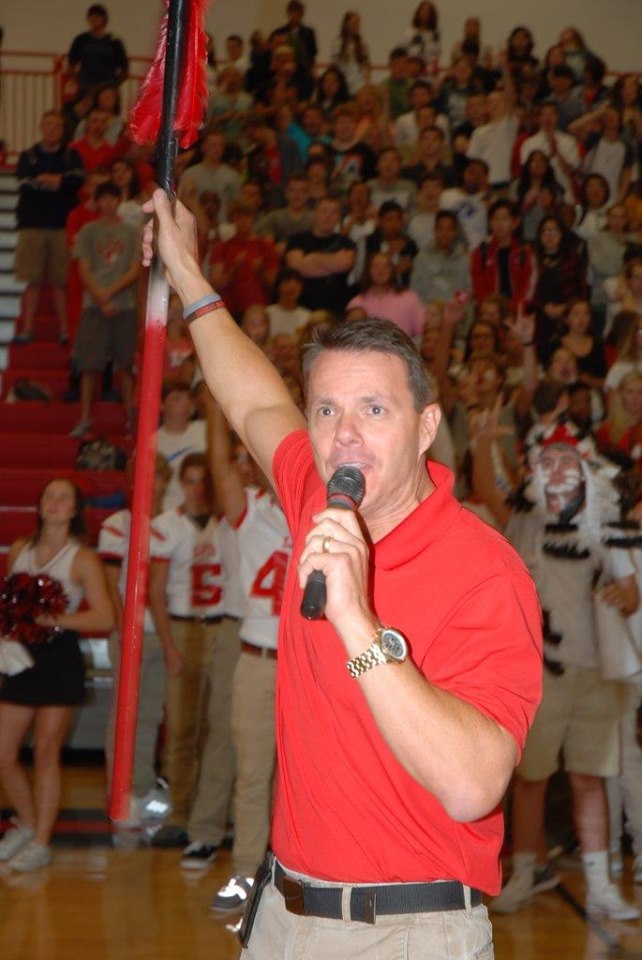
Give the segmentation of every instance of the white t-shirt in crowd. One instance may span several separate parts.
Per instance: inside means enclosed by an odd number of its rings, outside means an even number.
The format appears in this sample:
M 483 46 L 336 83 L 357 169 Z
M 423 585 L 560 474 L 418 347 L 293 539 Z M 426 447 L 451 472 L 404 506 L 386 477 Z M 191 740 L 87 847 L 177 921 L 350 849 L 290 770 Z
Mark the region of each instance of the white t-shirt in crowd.
M 419 211 L 410 218 L 407 231 L 408 235 L 414 240 L 419 250 L 423 249 L 434 241 L 434 229 L 436 213 Z
M 460 188 L 449 188 L 442 192 L 439 203 L 440 209 L 451 211 L 456 214 L 461 232 L 469 249 L 473 250 L 486 239 L 488 232 L 487 204 L 482 194 L 469 195 Z
M 467 157 L 483 160 L 489 166 L 489 181 L 490 185 L 505 184 L 512 180 L 511 162 L 513 149 L 519 126 L 519 121 L 516 114 L 510 113 L 497 122 L 490 122 L 475 129 L 472 134 L 467 151 Z
M 642 363 L 637 363 L 632 360 L 621 360 L 615 362 L 609 369 L 605 380 L 604 387 L 605 391 L 616 390 L 625 376 L 631 372 L 642 373 Z
M 305 324 L 309 318 L 311 311 L 304 307 L 300 306 L 292 310 L 287 310 L 276 303 L 265 308 L 269 318 L 270 332 L 271 336 L 282 333 L 290 335 L 296 335 L 297 330 Z
M 184 496 L 178 476 L 182 462 L 188 454 L 197 453 L 205 453 L 207 446 L 207 435 L 205 422 L 201 420 L 195 420 L 190 422 L 183 433 L 168 432 L 164 425 L 160 427 L 157 434 L 157 450 L 167 459 L 172 470 L 172 476 L 168 485 L 163 502 L 163 511 L 179 506 L 183 502 Z
M 573 136 L 557 130 L 554 135 L 556 145 L 557 155 L 553 156 L 548 135 L 540 131 L 523 142 L 520 151 L 520 162 L 523 166 L 531 153 L 535 150 L 539 150 L 551 159 L 551 163 L 557 181 L 564 190 L 564 199 L 570 203 L 574 203 L 574 191 L 569 178 L 564 171 L 559 160 L 560 155 L 573 170 L 579 169 L 580 161 L 578 146 L 577 142 Z

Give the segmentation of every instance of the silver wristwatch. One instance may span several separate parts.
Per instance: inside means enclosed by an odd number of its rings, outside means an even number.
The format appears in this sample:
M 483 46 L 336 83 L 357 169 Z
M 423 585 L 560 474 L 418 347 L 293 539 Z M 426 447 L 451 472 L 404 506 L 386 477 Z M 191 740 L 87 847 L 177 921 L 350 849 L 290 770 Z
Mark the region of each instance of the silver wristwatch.
M 406 639 L 398 630 L 388 627 L 378 627 L 370 646 L 362 653 L 347 662 L 346 667 L 353 678 L 357 678 L 368 670 L 380 664 L 393 663 L 400 663 L 406 660 L 408 653 L 408 645 Z

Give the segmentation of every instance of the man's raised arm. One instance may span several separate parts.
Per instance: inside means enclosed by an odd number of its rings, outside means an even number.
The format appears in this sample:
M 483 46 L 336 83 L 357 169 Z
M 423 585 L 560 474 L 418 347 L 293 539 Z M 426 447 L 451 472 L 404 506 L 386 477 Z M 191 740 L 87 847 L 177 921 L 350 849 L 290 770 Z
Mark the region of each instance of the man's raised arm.
M 260 349 L 244 334 L 221 302 L 192 321 L 190 329 L 207 385 L 221 406 L 228 420 L 268 477 L 272 480 L 272 463 L 274 454 L 282 439 L 294 430 L 306 427 L 305 421 L 276 370 Z M 177 201 L 174 213 L 164 191 L 158 189 L 143 209 L 157 215 L 159 252 L 166 267 L 168 279 L 186 309 L 213 294 L 212 288 L 202 274 L 198 265 L 195 220 L 181 202 Z M 151 222 L 146 226 L 143 238 L 143 263 L 150 264 L 152 256 L 153 226 Z

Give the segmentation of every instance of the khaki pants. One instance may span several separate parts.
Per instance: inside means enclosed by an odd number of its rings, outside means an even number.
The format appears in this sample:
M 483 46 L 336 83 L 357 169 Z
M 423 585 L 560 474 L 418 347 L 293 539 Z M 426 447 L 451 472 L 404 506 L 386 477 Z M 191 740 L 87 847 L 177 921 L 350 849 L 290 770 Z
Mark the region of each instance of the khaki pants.
M 183 820 L 172 821 L 186 826 L 190 839 L 217 846 L 222 842 L 225 833 L 235 768 L 230 722 L 233 674 L 239 657 L 238 622 L 226 617 L 212 635 L 211 651 L 206 678 L 207 692 L 204 721 L 199 732 L 197 771 L 192 780 L 188 797 L 187 787 L 179 783 L 177 793 L 185 802 Z M 200 629 L 212 631 L 212 627 Z M 173 778 L 169 788 L 173 790 Z
M 132 793 L 140 798 L 154 787 L 156 779 L 156 749 L 159 729 L 163 716 L 166 686 L 164 657 L 160 641 L 156 633 L 146 633 L 143 637 L 134 761 L 132 780 Z M 112 634 L 109 641 L 109 649 L 114 678 L 114 688 L 106 734 L 107 782 L 111 782 L 118 693 L 118 678 L 120 666 L 120 637 L 116 634 Z
M 618 775 L 620 762 L 619 727 L 621 709 L 618 698 L 618 684 L 604 681 L 596 668 L 586 668 L 566 664 L 562 675 L 557 676 L 544 669 L 542 700 L 527 738 L 517 772 L 524 780 L 537 781 L 547 779 L 558 769 L 560 750 L 563 750 L 566 771 L 600 777 Z
M 183 656 L 184 668 L 178 676 L 168 676 L 166 696 L 167 730 L 164 770 L 169 781 L 172 813 L 166 822 L 186 828 L 198 776 L 202 748 L 205 738 L 210 666 L 218 624 L 205 624 L 198 620 L 171 620 L 172 639 Z
M 42 284 L 47 280 L 59 286 L 66 286 L 69 257 L 69 252 L 64 229 L 32 228 L 24 228 L 19 231 L 14 263 L 14 272 L 17 279 L 30 284 Z
M 234 797 L 234 855 L 235 872 L 245 876 L 253 876 L 265 854 L 269 838 L 272 789 L 275 753 L 274 708 L 277 660 L 241 653 L 234 675 L 232 702 L 232 731 L 236 754 L 237 770 Z
M 384 916 L 377 916 L 375 924 L 294 915 L 286 911 L 283 897 L 271 883 L 263 893 L 248 947 L 241 954 L 242 960 L 273 960 L 286 957 L 292 960 L 404 960 L 493 960 L 492 931 L 485 906 L 451 911 Z

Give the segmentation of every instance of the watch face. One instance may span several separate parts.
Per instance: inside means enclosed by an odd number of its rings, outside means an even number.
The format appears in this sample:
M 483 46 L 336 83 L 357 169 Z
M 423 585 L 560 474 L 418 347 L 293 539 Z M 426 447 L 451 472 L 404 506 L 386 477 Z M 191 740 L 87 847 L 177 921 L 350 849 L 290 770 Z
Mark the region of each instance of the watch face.
M 398 661 L 402 661 L 406 659 L 408 651 L 407 642 L 401 633 L 396 630 L 390 628 L 386 628 L 382 630 L 380 638 L 381 645 L 386 655 L 393 660 Z

